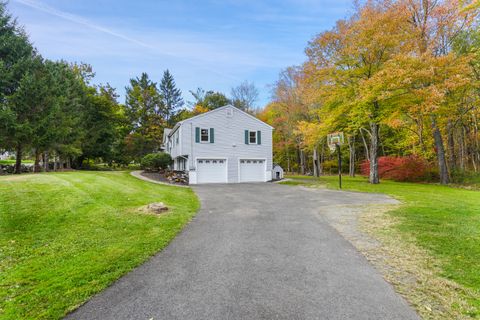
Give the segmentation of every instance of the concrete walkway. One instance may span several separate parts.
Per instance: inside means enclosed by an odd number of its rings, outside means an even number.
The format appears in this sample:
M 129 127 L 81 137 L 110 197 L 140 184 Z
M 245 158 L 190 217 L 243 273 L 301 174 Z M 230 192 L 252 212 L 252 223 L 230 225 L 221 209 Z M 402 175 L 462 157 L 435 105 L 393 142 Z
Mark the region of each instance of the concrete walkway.
M 186 228 L 166 249 L 95 297 L 67 318 L 72 319 L 310 319 L 418 319 L 417 315 L 369 263 L 321 217 L 322 208 L 337 205 L 358 205 L 396 202 L 383 195 L 342 192 L 323 189 L 313 189 L 273 184 L 261 184 L 207 185 L 194 187 L 202 202 L 202 208 L 196 217 Z

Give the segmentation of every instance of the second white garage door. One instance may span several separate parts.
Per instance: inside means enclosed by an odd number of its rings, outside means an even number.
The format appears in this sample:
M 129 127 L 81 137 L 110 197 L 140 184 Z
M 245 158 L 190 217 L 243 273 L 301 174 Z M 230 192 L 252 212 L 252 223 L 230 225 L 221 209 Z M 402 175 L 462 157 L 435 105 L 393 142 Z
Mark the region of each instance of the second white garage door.
M 227 161 L 224 159 L 197 159 L 197 164 L 196 168 L 197 174 L 197 183 L 227 183 Z
M 266 166 L 266 160 L 250 159 L 240 159 L 239 162 L 239 182 L 264 182 L 265 180 L 266 169 L 265 164 Z

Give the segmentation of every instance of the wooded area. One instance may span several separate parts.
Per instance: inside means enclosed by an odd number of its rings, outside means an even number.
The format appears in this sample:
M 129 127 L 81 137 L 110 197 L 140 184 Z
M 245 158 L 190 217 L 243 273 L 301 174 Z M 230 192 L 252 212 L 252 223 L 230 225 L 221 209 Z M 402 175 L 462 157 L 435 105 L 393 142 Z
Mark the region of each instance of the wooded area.
M 301 65 L 288 68 L 282 72 L 273 92 L 273 100 L 259 116 L 263 120 L 274 126 L 274 157 L 287 171 L 320 174 L 331 170 L 335 163 L 326 146 L 326 137 L 329 132 L 344 131 L 346 138 L 343 157 L 347 167 L 342 169 L 353 176 L 362 162 L 368 162 L 366 172 L 371 183 L 379 183 L 379 158 L 389 162 L 401 161 L 412 170 L 425 170 L 417 178 L 425 180 L 437 179 L 443 184 L 460 180 L 464 175 L 478 173 L 480 169 L 479 97 L 480 93 L 480 52 L 479 3 L 453 0 L 408 0 L 392 1 L 380 0 L 357 4 L 355 11 L 348 19 L 338 21 L 333 29 L 321 33 L 310 41 L 306 49 L 307 60 Z

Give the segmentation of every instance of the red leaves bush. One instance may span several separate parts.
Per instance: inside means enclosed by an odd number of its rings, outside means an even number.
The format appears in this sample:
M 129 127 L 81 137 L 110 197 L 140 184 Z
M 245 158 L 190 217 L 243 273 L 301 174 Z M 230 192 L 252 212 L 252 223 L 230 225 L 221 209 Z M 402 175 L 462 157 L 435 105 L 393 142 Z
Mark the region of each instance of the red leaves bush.
M 402 157 L 386 156 L 378 157 L 378 169 L 380 178 L 389 179 L 396 181 L 408 182 L 429 181 L 433 179 L 433 174 L 429 164 L 426 160 L 420 157 L 411 155 L 413 156 Z M 370 171 L 370 161 L 364 161 L 361 165 L 361 173 L 368 176 Z

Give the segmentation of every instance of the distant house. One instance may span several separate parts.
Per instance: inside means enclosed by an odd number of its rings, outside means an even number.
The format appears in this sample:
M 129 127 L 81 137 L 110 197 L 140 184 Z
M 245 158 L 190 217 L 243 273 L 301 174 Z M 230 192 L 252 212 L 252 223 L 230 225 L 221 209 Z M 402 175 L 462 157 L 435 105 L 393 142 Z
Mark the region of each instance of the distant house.
M 6 151 L 7 152 L 1 152 L 0 150 L 0 160 L 7 160 L 13 155 L 11 154 L 10 153 Z
M 222 107 L 179 122 L 170 130 L 164 131 L 164 151 L 170 154 L 174 161 L 173 170 L 188 171 L 190 184 L 214 183 L 264 182 L 272 179 L 272 127 L 251 115 L 231 105 Z

